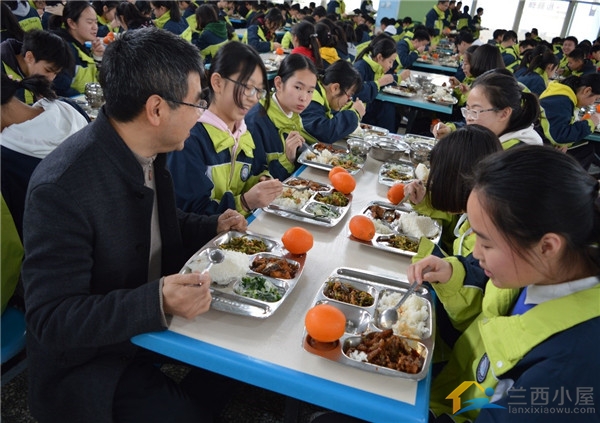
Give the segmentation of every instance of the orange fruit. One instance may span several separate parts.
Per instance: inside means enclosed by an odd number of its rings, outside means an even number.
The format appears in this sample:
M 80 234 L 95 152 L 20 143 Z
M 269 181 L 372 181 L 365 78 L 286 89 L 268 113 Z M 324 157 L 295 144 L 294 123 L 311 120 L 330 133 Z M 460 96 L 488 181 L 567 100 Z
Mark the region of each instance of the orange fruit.
M 305 326 L 308 333 L 314 340 L 321 342 L 333 342 L 339 339 L 345 333 L 346 318 L 343 312 L 334 306 L 327 304 L 319 304 L 309 309 L 305 316 Z
M 356 238 L 365 241 L 371 241 L 374 236 L 376 231 L 374 223 L 371 219 L 364 215 L 357 215 L 352 217 L 349 223 L 349 228 L 352 235 Z
M 283 235 L 281 239 L 284 246 L 290 253 L 298 255 L 303 254 L 307 252 L 313 247 L 314 239 L 311 233 L 305 229 L 301 227 L 292 227 L 287 230 Z
M 283 48 L 279 47 L 278 47 L 275 52 L 278 55 L 283 55 L 284 53 L 284 52 Z
M 346 195 L 351 193 L 356 187 L 356 182 L 353 176 L 346 172 L 339 172 L 334 174 L 330 179 L 333 186 L 336 190 Z
M 343 172 L 348 173 L 348 171 L 342 167 L 340 166 L 334 166 L 329 172 L 328 176 L 331 182 L 331 180 L 332 176 L 340 172 Z
M 401 183 L 396 183 L 398 184 L 395 184 L 389 189 L 387 193 L 387 197 L 390 202 L 395 205 L 399 204 L 403 199 L 405 195 L 404 189 L 405 185 Z

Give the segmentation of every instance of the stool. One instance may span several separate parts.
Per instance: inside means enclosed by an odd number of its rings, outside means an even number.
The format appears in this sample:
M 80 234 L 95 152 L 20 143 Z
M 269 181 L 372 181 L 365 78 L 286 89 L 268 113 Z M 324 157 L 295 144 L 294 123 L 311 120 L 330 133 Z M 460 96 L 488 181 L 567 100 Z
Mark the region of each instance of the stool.
M 3 364 L 21 352 L 25 347 L 25 340 L 26 330 L 25 317 L 23 312 L 13 307 L 9 306 L 1 316 L 1 364 Z

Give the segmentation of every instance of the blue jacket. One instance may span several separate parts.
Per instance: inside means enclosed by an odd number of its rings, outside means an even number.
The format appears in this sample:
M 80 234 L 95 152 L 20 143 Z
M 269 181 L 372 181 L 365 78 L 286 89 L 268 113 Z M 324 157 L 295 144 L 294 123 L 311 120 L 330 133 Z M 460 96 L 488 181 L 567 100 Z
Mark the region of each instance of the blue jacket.
M 360 59 L 354 63 L 354 66 L 360 74 L 363 81 L 362 87 L 360 91 L 356 93 L 356 97 L 358 98 L 368 105 L 368 104 L 373 102 L 377 96 L 380 90 L 378 83 L 374 80 L 375 76 L 375 73 L 370 65 L 364 59 Z
M 272 49 L 272 42 L 269 40 L 267 40 L 264 29 L 257 24 L 253 24 L 248 27 L 245 36 L 244 34 L 243 42 L 245 42 L 253 47 L 260 53 L 270 52 Z
M 219 214 L 228 209 L 238 210 L 240 213 L 247 214 L 242 207 L 240 196 L 258 182 L 259 176 L 266 168 L 265 156 L 260 154 L 263 149 L 257 149 L 249 132 L 244 133 L 240 139 L 233 170 L 231 153 L 234 140 L 230 135 L 210 125 L 199 122 L 192 128 L 183 150 L 169 153 L 167 163 L 173 175 L 177 206 L 184 211 L 207 215 Z
M 226 42 L 228 39 L 227 29 L 225 21 L 221 21 L 217 22 L 214 22 L 207 25 L 201 33 L 193 32 L 191 41 L 200 51 L 203 57 L 205 63 L 210 63 L 212 56 L 209 47 Z
M 157 155 L 154 164 L 156 192 L 144 185 L 144 175 L 140 164 L 101 111 L 95 121 L 66 140 L 39 164 L 30 181 L 24 220 L 24 242 L 26 257 L 22 271 L 26 303 L 28 369 L 30 373 L 29 394 L 31 414 L 39 421 L 84 422 L 112 422 L 113 399 L 120 376 L 141 349 L 129 341 L 133 335 L 167 329 L 161 309 L 159 279 L 149 280 L 148 274 L 152 209 L 156 198 L 159 216 L 162 247 L 161 275 L 177 273 L 189 257 L 216 234 L 217 217 L 198 216 L 176 210 L 171 176 L 166 167 L 164 154 Z
M 418 59 L 419 55 L 417 50 L 413 48 L 411 41 L 406 39 L 398 42 L 397 45 L 397 51 L 398 57 L 403 68 L 408 68 L 412 66 L 414 62 Z
M 535 72 L 528 72 L 523 75 L 516 78 L 519 82 L 523 83 L 532 93 L 538 94 L 538 98 L 546 88 L 546 83 L 541 75 Z
M 358 113 L 352 109 L 341 110 L 336 112 L 331 109 L 328 103 L 323 85 L 319 82 L 313 94 L 313 99 L 307 108 L 301 113 L 304 129 L 317 140 L 321 142 L 330 143 L 343 139 L 356 130 L 360 121 Z

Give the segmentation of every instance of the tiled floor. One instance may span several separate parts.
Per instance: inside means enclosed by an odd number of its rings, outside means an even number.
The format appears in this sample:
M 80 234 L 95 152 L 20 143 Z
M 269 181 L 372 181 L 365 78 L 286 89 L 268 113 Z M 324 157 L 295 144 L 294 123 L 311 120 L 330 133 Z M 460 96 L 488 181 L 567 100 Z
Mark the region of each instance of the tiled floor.
M 221 416 L 220 423 L 283 423 L 285 419 L 286 398 L 273 392 L 248 385 L 242 388 L 231 401 Z M 35 419 L 29 414 L 27 403 L 27 368 L 7 383 L 2 382 L 1 395 L 1 422 L 6 423 L 36 423 Z M 300 403 L 297 421 L 299 423 L 308 423 L 314 413 L 323 409 L 306 403 Z M 165 372 L 176 377 L 182 370 L 176 367 L 166 369 Z M 2 377 L 10 376 L 11 370 L 2 366 Z M 17 365 L 10 362 L 12 368 Z

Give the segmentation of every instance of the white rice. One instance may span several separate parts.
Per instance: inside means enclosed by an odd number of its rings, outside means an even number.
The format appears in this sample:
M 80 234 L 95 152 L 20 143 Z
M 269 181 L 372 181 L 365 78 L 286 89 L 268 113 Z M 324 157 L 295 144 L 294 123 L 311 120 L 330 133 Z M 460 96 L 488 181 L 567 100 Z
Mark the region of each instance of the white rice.
M 408 298 L 400 308 L 398 321 L 392 328 L 395 335 L 421 339 L 428 337 L 430 330 L 428 326 L 429 318 L 429 310 L 427 300 L 414 294 Z M 387 293 L 378 301 L 377 309 L 380 313 L 384 310 L 395 306 L 402 297 L 403 293 Z
M 428 178 L 429 174 L 429 169 L 422 163 L 420 163 L 416 166 L 415 171 L 415 176 L 420 180 L 424 182 L 426 182 Z
M 383 223 L 382 223 L 380 219 L 372 219 L 373 222 L 375 226 L 375 229 L 376 233 L 385 234 L 390 234 L 394 232 L 391 228 Z
M 417 238 L 417 239 L 423 236 L 430 238 L 437 236 L 439 230 L 432 219 L 430 217 L 418 215 L 415 211 L 407 214 L 403 214 L 400 219 L 400 229 L 402 233 L 410 237 Z
M 289 188 L 283 190 L 282 194 L 274 200 L 272 203 L 289 210 L 298 210 L 302 208 L 309 200 L 313 193 L 311 190 L 300 190 Z
M 350 358 L 357 361 L 363 362 L 367 362 L 367 360 L 368 356 L 366 352 L 357 350 L 353 350 L 355 351 L 350 352 L 349 357 Z
M 227 285 L 233 280 L 240 279 L 245 276 L 249 270 L 249 256 L 240 252 L 228 250 L 223 250 L 225 257 L 223 262 L 212 266 L 209 271 L 212 281 L 220 285 Z M 209 263 L 209 260 L 206 254 L 199 254 L 196 258 L 186 265 L 194 272 L 201 272 L 206 269 Z

